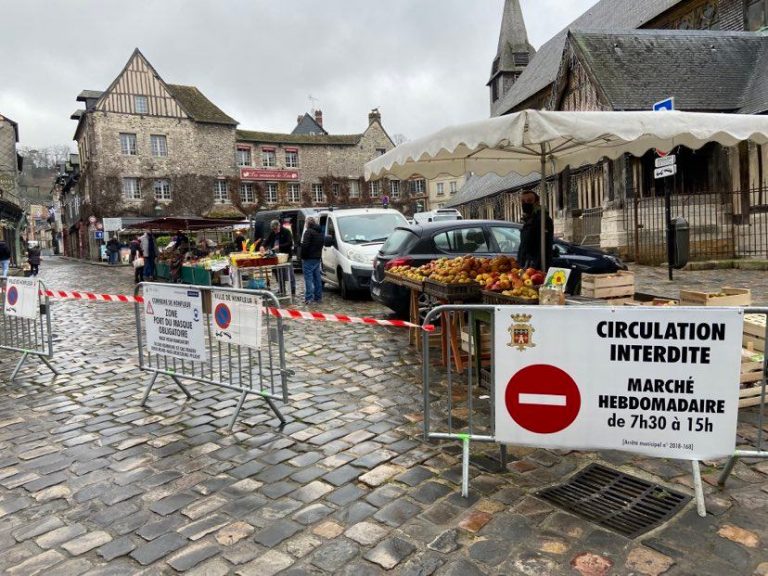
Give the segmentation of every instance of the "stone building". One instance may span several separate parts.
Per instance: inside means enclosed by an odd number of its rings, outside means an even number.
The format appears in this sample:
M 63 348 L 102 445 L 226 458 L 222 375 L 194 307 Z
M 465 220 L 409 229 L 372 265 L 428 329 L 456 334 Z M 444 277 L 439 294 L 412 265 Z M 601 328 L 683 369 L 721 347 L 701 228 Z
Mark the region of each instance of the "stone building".
M 22 164 L 22 158 L 17 152 L 16 146 L 19 141 L 19 133 L 18 124 L 12 120 L 0 114 L 0 239 L 5 240 L 12 249 L 14 263 L 19 263 L 20 247 L 19 242 L 23 219 L 23 213 L 18 192 L 18 179 Z
M 236 156 L 239 173 L 238 202 L 248 211 L 264 208 L 299 206 L 353 206 L 380 205 L 388 199 L 389 205 L 409 212 L 414 202 L 426 195 L 425 180 L 402 182 L 398 180 L 385 180 L 366 182 L 363 177 L 363 167 L 366 162 L 392 149 L 394 144 L 382 125 L 380 112 L 375 108 L 369 113 L 367 126 L 363 132 L 349 135 L 331 135 L 324 129 L 322 112 L 318 110 L 298 117 L 296 126 L 291 133 L 274 133 L 237 130 Z
M 456 195 L 465 182 L 465 176 L 458 177 L 447 175 L 442 175 L 427 181 L 427 202 L 425 206 L 425 210 L 433 210 L 445 207 Z
M 768 111 L 768 38 L 756 31 L 767 24 L 768 8 L 763 0 L 650 0 L 642 3 L 629 0 L 602 0 L 547 42 L 523 65 L 527 38 L 518 0 L 506 1 L 498 53 L 493 62 L 489 84 L 492 116 L 530 108 L 557 110 L 650 110 L 654 102 L 673 96 L 678 110 L 760 114 Z M 654 152 L 637 159 L 630 156 L 572 170 L 567 168 L 547 181 L 549 207 L 556 220 L 556 232 L 578 243 L 597 245 L 643 262 L 659 262 L 665 258 L 663 204 L 664 186 L 673 187 L 673 215 L 685 216 L 691 224 L 693 256 L 702 258 L 764 256 L 768 250 L 768 201 L 765 170 L 766 149 L 747 143 L 728 149 L 712 143 L 698 151 L 676 148 L 678 175 L 673 182 L 653 180 Z M 537 175 L 524 179 L 511 177 L 514 186 L 499 191 L 499 179 L 471 179 L 453 203 L 469 214 L 514 213 L 517 194 L 534 183 Z

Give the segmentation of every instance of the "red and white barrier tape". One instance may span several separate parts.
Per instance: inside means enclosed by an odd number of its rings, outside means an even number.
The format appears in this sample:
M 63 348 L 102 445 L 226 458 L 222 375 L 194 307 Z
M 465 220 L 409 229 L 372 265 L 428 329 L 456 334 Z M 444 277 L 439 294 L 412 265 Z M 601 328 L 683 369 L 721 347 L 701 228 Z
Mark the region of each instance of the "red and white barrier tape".
M 430 325 L 423 326 L 402 320 L 384 320 L 367 317 L 355 317 L 338 314 L 330 314 L 319 312 L 290 309 L 282 309 L 270 307 L 265 307 L 265 311 L 273 316 L 286 319 L 307 320 L 370 325 L 392 327 L 421 329 L 431 332 L 435 330 L 434 326 Z M 136 296 L 101 294 L 87 292 L 52 290 L 40 290 L 40 294 L 59 300 L 74 300 L 131 303 L 143 303 L 144 299 L 140 296 Z

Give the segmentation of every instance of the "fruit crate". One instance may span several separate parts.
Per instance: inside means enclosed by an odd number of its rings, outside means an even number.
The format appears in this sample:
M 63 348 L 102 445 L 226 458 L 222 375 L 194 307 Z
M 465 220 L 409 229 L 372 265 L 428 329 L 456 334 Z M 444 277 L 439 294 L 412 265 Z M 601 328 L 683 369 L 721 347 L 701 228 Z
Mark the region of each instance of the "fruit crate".
M 404 278 L 402 276 L 386 271 L 385 272 L 384 276 L 385 281 L 393 285 L 402 286 Z
M 497 292 L 482 290 L 481 293 L 482 299 L 482 303 L 493 305 L 538 305 L 539 303 L 538 298 L 534 299 L 528 299 L 519 297 L 503 295 L 503 294 Z
M 766 327 L 766 316 L 762 314 L 748 314 L 744 316 L 743 339 L 743 347 L 749 350 L 764 353 L 766 349 L 765 333 Z
M 739 407 L 744 408 L 761 404 L 762 384 L 764 364 L 764 353 L 758 353 L 753 350 L 743 349 L 740 378 Z
M 680 304 L 683 306 L 747 306 L 751 305 L 751 291 L 748 289 L 725 287 L 718 293 L 714 293 L 680 290 Z
M 278 257 L 248 258 L 240 258 L 232 260 L 232 263 L 239 268 L 249 268 L 276 265 L 278 264 Z
M 581 281 L 581 296 L 599 299 L 630 298 L 635 294 L 635 278 L 633 272 L 625 271 L 619 271 L 619 272 L 607 274 L 582 274 Z
M 400 282 L 403 287 L 418 291 L 418 292 L 422 292 L 424 288 L 424 280 L 419 281 L 409 278 L 401 277 Z
M 480 300 L 480 285 L 473 281 L 465 284 L 448 284 L 440 282 L 428 278 L 425 280 L 423 290 L 425 294 L 442 300 L 467 302 Z

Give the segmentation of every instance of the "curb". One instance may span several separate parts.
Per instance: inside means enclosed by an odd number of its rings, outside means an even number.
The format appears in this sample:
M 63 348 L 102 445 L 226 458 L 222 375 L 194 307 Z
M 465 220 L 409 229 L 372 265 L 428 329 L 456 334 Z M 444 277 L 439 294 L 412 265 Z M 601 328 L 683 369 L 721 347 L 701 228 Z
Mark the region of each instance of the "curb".
M 118 268 L 123 267 L 127 268 L 132 267 L 130 264 L 120 263 L 116 265 L 111 265 L 107 263 L 103 262 L 99 262 L 72 257 L 61 255 L 57 256 L 59 258 L 75 262 L 89 264 L 95 266 L 99 266 L 109 268 Z

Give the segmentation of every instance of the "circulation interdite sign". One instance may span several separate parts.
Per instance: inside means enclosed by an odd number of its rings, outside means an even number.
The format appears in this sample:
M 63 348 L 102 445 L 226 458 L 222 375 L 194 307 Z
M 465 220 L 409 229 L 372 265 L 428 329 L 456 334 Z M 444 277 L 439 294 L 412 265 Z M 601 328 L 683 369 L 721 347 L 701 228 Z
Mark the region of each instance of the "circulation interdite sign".
M 4 314 L 8 316 L 13 316 L 28 319 L 37 319 L 40 313 L 39 298 L 39 280 L 35 278 L 8 277 L 6 281 L 6 291 L 4 303 Z
M 686 460 L 700 460 L 729 456 L 735 448 L 743 318 L 739 308 L 575 308 L 529 306 L 525 307 L 497 307 L 495 315 L 495 416 L 497 441 L 509 444 L 568 449 L 611 449 Z
M 261 350 L 262 304 L 262 298 L 248 294 L 223 291 L 212 291 L 212 302 L 211 327 L 214 339 L 226 343 L 249 347 L 257 350 Z
M 180 359 L 202 362 L 207 362 L 205 343 L 205 324 L 203 315 L 201 290 L 163 285 L 144 285 L 144 315 L 147 345 L 150 352 Z

